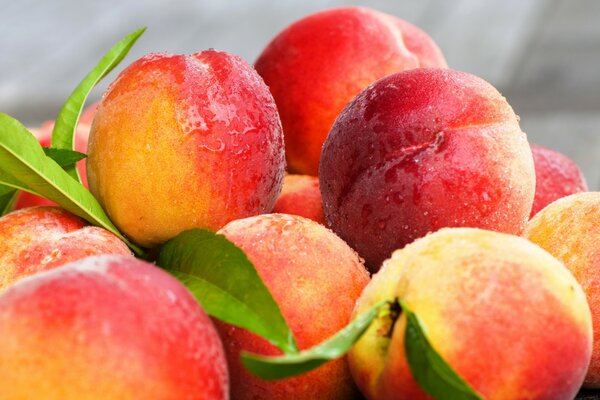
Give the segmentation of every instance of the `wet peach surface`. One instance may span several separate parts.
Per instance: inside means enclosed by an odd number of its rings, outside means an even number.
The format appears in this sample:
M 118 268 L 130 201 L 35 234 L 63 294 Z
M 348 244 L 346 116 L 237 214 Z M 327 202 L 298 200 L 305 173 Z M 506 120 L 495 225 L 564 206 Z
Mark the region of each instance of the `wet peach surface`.
M 446 228 L 418 240 L 393 254 L 371 281 L 358 301 L 355 315 L 365 311 L 379 301 L 401 299 L 418 317 L 432 345 L 449 364 L 477 391 L 486 399 L 568 399 L 574 397 L 583 382 L 592 352 L 592 328 L 590 311 L 584 292 L 573 276 L 560 262 L 545 251 L 520 237 L 472 228 Z M 350 366 L 357 383 L 368 399 L 385 399 L 412 400 L 429 398 L 413 380 L 405 357 L 404 342 L 406 317 L 401 314 L 394 324 L 387 316 L 380 316 L 349 353 Z
M 346 103 L 371 83 L 392 73 L 418 67 L 446 67 L 446 62 L 439 48 L 427 34 L 417 27 L 396 17 L 362 7 L 341 7 L 315 13 L 295 22 L 279 33 L 263 51 L 254 65 L 274 95 L 281 117 L 285 136 L 287 163 L 291 173 L 317 175 L 322 145 L 335 119 Z
M 249 65 L 240 58 L 226 53 L 209 50 L 191 56 L 160 54 L 147 55 L 130 65 L 109 88 L 98 108 L 90 136 L 88 166 L 90 188 L 116 225 L 135 242 L 148 247 L 158 245 L 184 230 L 199 227 L 217 230 L 231 220 L 270 211 L 281 189 L 284 171 L 284 155 L 282 131 L 274 101 L 263 81 Z
M 369 280 L 368 274 L 357 254 L 332 232 L 316 222 L 297 216 L 282 214 L 268 214 L 230 222 L 219 232 L 244 250 L 275 299 L 296 338 L 300 349 L 306 349 L 323 341 L 345 326 L 348 322 L 356 300 Z M 345 359 L 339 359 L 297 377 L 276 381 L 263 381 L 244 369 L 239 360 L 239 354 L 241 349 L 261 354 L 279 354 L 276 348 L 264 340 L 246 331 L 221 323 L 217 323 L 228 356 L 231 378 L 231 396 L 235 399 L 346 399 L 360 398 L 353 382 Z
M 469 226 L 516 234 L 521 233 L 528 219 L 535 191 L 535 175 L 531 151 L 525 134 L 520 130 L 517 118 L 510 106 L 495 88 L 481 79 L 463 72 L 439 69 L 417 69 L 392 75 L 373 84 L 348 104 L 334 125 L 323 147 L 320 170 L 320 185 L 326 219 L 329 226 L 364 258 L 368 267 L 376 272 L 383 260 L 395 250 L 430 232 L 449 226 Z

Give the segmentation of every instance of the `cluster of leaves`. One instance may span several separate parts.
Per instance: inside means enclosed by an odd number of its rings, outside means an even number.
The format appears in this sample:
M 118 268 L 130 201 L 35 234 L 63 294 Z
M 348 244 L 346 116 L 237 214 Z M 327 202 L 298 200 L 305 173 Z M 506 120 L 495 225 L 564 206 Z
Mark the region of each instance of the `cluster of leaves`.
M 243 364 L 255 374 L 265 379 L 279 379 L 303 373 L 316 368 L 326 362 L 343 356 L 368 328 L 373 320 L 390 306 L 400 307 L 406 319 L 405 348 L 412 374 L 425 391 L 439 399 L 476 399 L 480 398 L 439 355 L 430 344 L 420 321 L 407 305 L 397 301 L 380 303 L 356 318 L 342 330 L 324 342 L 310 349 L 299 351 L 294 337 L 274 299 L 244 252 L 222 236 L 206 230 L 196 229 L 182 233 L 165 244 L 160 252 L 156 263 L 179 279 L 192 292 L 208 314 L 225 322 L 248 330 L 266 339 L 284 353 L 280 356 L 267 357 L 249 353 L 242 353 Z M 4 214 L 12 209 L 19 190 L 26 191 L 53 201 L 92 224 L 107 229 L 123 240 L 140 257 L 146 256 L 142 248 L 129 241 L 119 232 L 95 198 L 82 184 L 74 163 L 86 156 L 73 150 L 75 132 L 82 109 L 89 94 L 96 84 L 120 63 L 146 28 L 135 31 L 111 48 L 95 67 L 75 89 L 58 114 L 52 135 L 51 148 L 43 148 L 35 137 L 17 120 L 0 112 L 0 213 Z

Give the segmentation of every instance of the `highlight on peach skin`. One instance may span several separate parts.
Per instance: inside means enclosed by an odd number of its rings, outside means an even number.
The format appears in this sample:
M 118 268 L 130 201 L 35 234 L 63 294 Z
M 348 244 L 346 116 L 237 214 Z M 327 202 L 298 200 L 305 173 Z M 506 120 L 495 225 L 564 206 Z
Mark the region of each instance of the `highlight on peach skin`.
M 43 392 L 45 399 L 122 399 L 129 398 L 152 399 L 228 399 L 228 377 L 222 345 L 212 323 L 186 288 L 167 273 L 148 263 L 128 257 L 110 256 L 94 256 L 22 280 L 0 294 L 0 399 L 35 399 Z
M 325 221 L 319 185 L 319 181 L 317 177 L 306 175 L 287 174 L 284 179 L 282 191 L 275 204 L 273 209 L 273 213 L 282 213 L 302 216 L 324 225 Z
M 600 220 L 600 192 L 584 192 L 571 195 L 552 202 L 535 215 L 528 224 L 523 236 L 543 248 L 562 262 L 573 274 L 584 290 L 591 308 L 592 316 L 595 329 L 593 352 L 590 366 L 583 386 L 594 388 L 600 388 Z
M 414 69 L 389 76 L 371 85 L 347 105 L 334 124 L 323 147 L 320 169 L 320 185 L 326 219 L 329 226 L 364 258 L 368 267 L 374 271 L 397 249 L 428 233 L 444 227 L 475 227 L 514 234 L 521 233 L 529 217 L 535 192 L 535 174 L 531 150 L 525 134 L 520 129 L 517 117 L 504 97 L 491 85 L 478 77 L 462 72 L 446 69 Z
M 124 242 L 111 233 L 101 228 L 89 226 L 84 220 L 58 207 L 35 207 L 14 211 L 0 218 L 0 291 L 20 279 L 38 272 L 56 268 L 67 263 L 93 255 L 108 254 L 127 256 L 133 255 Z
M 337 115 L 350 100 L 371 83 L 392 73 L 419 67 L 447 67 L 446 62 L 440 50 L 431 38 L 419 28 L 399 18 L 364 7 L 341 7 L 318 12 L 307 16 L 295 22 L 275 36 L 262 52 L 255 64 L 256 70 L 263 78 L 273 94 L 280 114 L 285 135 L 286 156 L 290 172 L 317 176 L 322 145 Z
M 347 324 L 356 300 L 369 280 L 368 274 L 357 254 L 332 232 L 318 223 L 302 217 L 283 214 L 266 214 L 231 222 L 219 231 L 244 251 L 278 304 L 301 350 L 318 344 L 331 336 Z M 277 349 L 266 341 L 244 330 L 217 321 L 217 326 L 226 350 L 231 376 L 231 399 L 348 399 L 359 398 L 359 394 L 353 382 L 345 359 L 337 359 L 301 376 L 277 381 L 265 381 L 254 376 L 243 367 L 239 358 L 241 349 L 266 356 L 278 354 Z M 325 308 L 331 312 L 318 312 Z
M 208 50 L 188 56 L 165 54 L 150 54 L 136 61 L 123 71 L 108 89 L 98 107 L 90 135 L 87 164 L 90 189 L 118 228 L 135 242 L 145 247 L 157 246 L 185 230 L 198 227 L 216 230 L 232 220 L 271 211 L 282 186 L 285 166 L 282 130 L 275 103 L 265 84 L 252 67 L 240 58 L 223 52 Z
M 527 398 L 534 399 L 573 399 L 582 384 L 591 357 L 592 329 L 590 311 L 584 292 L 571 273 L 550 254 L 521 237 L 473 228 L 446 228 L 418 240 L 393 254 L 375 275 L 358 300 L 354 315 L 359 314 L 382 300 L 400 299 L 418 316 L 431 344 L 452 367 L 486 400 Z M 406 316 L 400 311 L 399 316 L 389 313 L 379 316 L 350 351 L 348 357 L 353 376 L 367 399 L 419 400 L 431 398 L 415 383 L 407 363 L 404 346 Z

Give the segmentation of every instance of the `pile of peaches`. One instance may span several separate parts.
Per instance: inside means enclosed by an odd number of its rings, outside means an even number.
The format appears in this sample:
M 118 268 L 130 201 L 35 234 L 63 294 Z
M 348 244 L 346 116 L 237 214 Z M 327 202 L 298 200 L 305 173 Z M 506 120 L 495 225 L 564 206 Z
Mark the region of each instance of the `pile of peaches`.
M 255 376 L 239 361 L 242 350 L 269 356 L 281 353 L 270 341 L 228 322 L 209 317 L 186 286 L 155 264 L 162 245 L 186 231 L 200 227 L 216 232 L 243 250 L 278 305 L 301 350 L 318 346 L 382 300 L 407 306 L 416 315 L 431 347 L 472 390 L 471 399 L 573 399 L 581 387 L 600 388 L 600 334 L 592 334 L 600 322 L 600 192 L 589 192 L 579 168 L 564 155 L 529 143 L 510 104 L 492 85 L 471 74 L 449 69 L 439 48 L 426 33 L 406 21 L 367 8 L 345 7 L 314 13 L 290 25 L 269 43 L 253 66 L 231 54 L 210 49 L 192 55 L 150 54 L 129 65 L 79 120 L 74 147 L 88 156 L 77 165 L 83 181 L 122 235 L 122 238 L 30 193 L 20 193 L 14 210 L 0 218 L 0 399 L 404 399 L 456 399 L 414 377 L 415 366 L 407 359 L 407 317 L 401 306 L 382 308 L 346 355 L 297 376 L 272 381 Z M 42 145 L 50 145 L 52 122 L 32 131 Z M 144 249 L 144 259 L 134 257 L 129 243 Z M 0 167 L 0 183 L 8 173 Z M 235 276 L 230 285 L 244 285 Z

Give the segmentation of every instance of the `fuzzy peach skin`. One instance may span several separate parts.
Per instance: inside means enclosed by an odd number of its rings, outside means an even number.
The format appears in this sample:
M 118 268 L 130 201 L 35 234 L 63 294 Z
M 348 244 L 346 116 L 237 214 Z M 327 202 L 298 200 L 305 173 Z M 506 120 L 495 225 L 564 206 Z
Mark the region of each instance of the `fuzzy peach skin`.
M 151 247 L 162 243 L 184 230 L 199 227 L 217 230 L 232 220 L 271 211 L 282 186 L 285 166 L 282 130 L 275 104 L 264 82 L 248 64 L 238 57 L 222 52 L 209 50 L 191 55 L 150 54 L 133 63 L 110 86 L 97 109 L 90 135 L 88 159 L 88 176 L 90 188 L 119 229 L 141 246 Z
M 540 246 L 563 262 L 582 286 L 586 294 L 592 313 L 595 330 L 592 360 L 583 386 L 594 388 L 600 388 L 600 220 L 600 192 L 585 192 L 571 195 L 555 201 L 544 208 L 529 222 L 524 233 L 524 237 Z
M 83 153 L 87 152 L 88 141 L 90 128 L 97 105 L 97 102 L 85 108 L 82 113 L 75 134 L 75 142 L 74 146 L 75 150 Z M 56 206 L 57 204 L 51 201 L 27 192 L 21 192 L 18 196 L 15 207 L 15 209 L 38 206 Z M 29 129 L 36 137 L 42 146 L 49 147 L 51 144 L 52 131 L 54 127 L 54 121 L 46 121 L 37 129 Z M 88 187 L 86 168 L 86 161 L 82 160 L 77 163 L 77 167 L 84 186 Z
M 296 338 L 300 349 L 305 349 L 324 341 L 347 324 L 356 300 L 369 280 L 369 276 L 357 254 L 332 232 L 316 222 L 302 217 L 283 214 L 268 214 L 231 222 L 218 232 L 244 250 L 275 299 Z M 329 399 L 357 399 L 358 392 L 353 382 L 345 359 L 339 359 L 300 376 L 277 381 L 264 381 L 254 376 L 243 367 L 239 359 L 240 350 L 269 355 L 279 354 L 278 350 L 264 340 L 244 330 L 219 322 L 217 326 L 226 350 L 231 377 L 231 397 L 236 400 L 253 399 Z
M 223 347 L 211 321 L 185 287 L 167 273 L 150 264 L 130 257 L 108 256 L 94 256 L 24 279 L 0 294 L 0 399 L 84 400 L 93 399 L 140 399 L 151 400 L 208 399 L 215 400 L 228 399 L 228 375 Z
M 67 263 L 93 255 L 108 254 L 127 256 L 133 256 L 126 244 L 110 232 L 101 228 L 89 226 L 84 220 L 58 207 L 35 207 L 14 211 L 0 218 L 0 291 L 22 278 L 38 272 L 56 268 Z
M 319 181 L 317 177 L 306 175 L 287 174 L 284 179 L 282 191 L 273 208 L 273 213 L 282 213 L 302 216 L 324 225 L 325 221 L 319 185 Z
M 590 311 L 583 291 L 575 279 L 561 263 L 545 251 L 520 237 L 472 228 L 446 228 L 418 240 L 393 254 L 374 277 L 358 300 L 354 315 L 362 313 L 379 301 L 399 299 L 405 302 L 419 319 L 433 348 L 486 400 L 503 399 L 573 399 L 580 388 L 590 360 L 592 339 L 592 329 Z M 402 314 L 395 320 L 382 314 L 348 353 L 350 367 L 357 383 L 368 399 L 416 400 L 429 398 L 414 381 L 407 362 L 404 347 L 406 317 Z
M 531 151 L 525 134 L 521 130 L 512 108 L 496 89 L 480 78 L 463 72 L 445 69 L 416 69 L 392 75 L 374 83 L 348 104 L 336 121 L 324 145 L 320 167 L 320 185 L 326 219 L 329 226 L 364 258 L 368 267 L 374 271 L 397 249 L 428 233 L 444 227 L 475 227 L 520 235 L 528 219 L 535 192 L 535 173 Z
M 530 215 L 531 218 L 550 203 L 558 199 L 575 193 L 587 191 L 588 190 L 586 182 L 582 172 L 575 162 L 559 152 L 532 143 L 531 147 L 534 161 L 536 177 L 536 191 L 533 206 Z
M 447 67 L 446 62 L 439 48 L 427 34 L 417 27 L 396 17 L 362 7 L 343 7 L 317 12 L 295 22 L 278 34 L 262 52 L 255 64 L 255 68 L 269 86 L 277 104 L 285 133 L 286 156 L 290 172 L 317 176 L 322 145 L 335 119 L 346 103 L 372 82 L 393 73 L 419 67 Z

